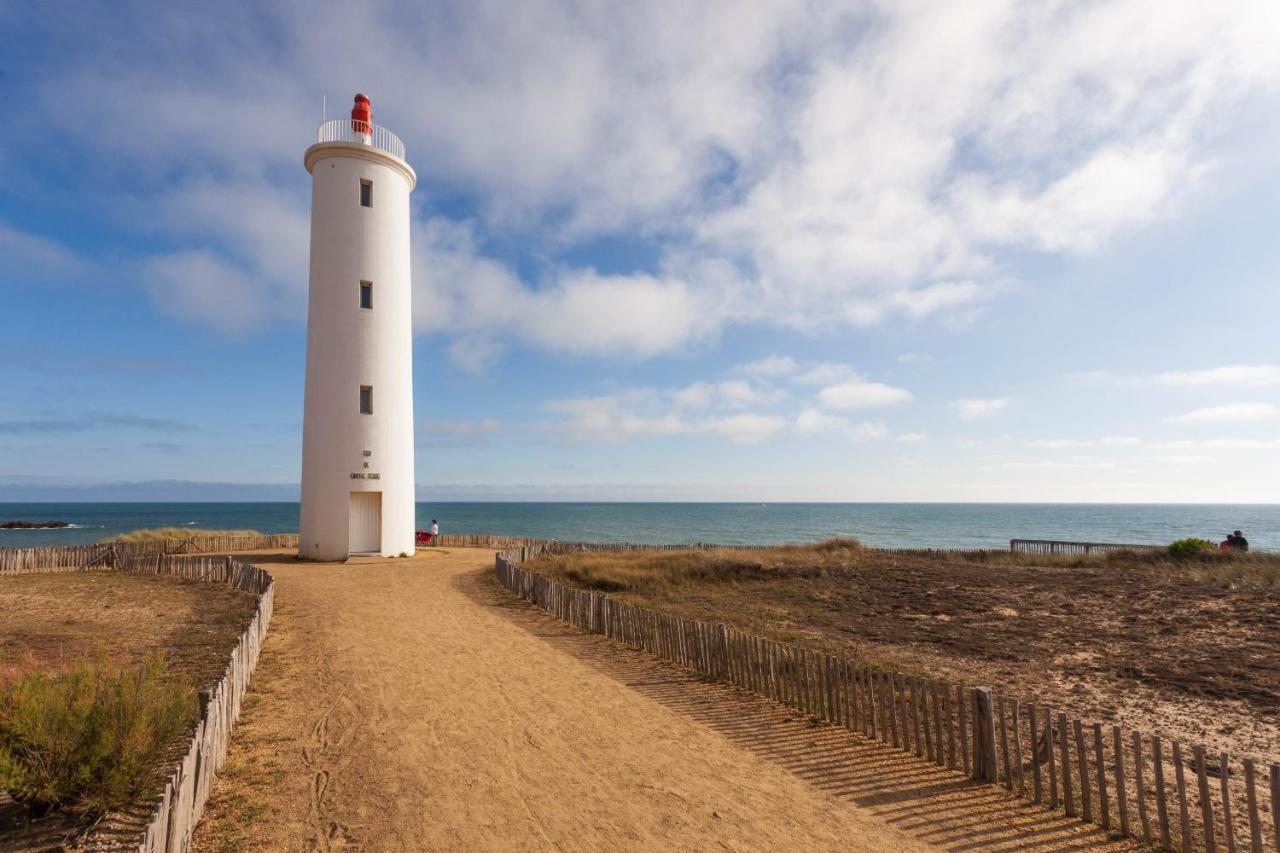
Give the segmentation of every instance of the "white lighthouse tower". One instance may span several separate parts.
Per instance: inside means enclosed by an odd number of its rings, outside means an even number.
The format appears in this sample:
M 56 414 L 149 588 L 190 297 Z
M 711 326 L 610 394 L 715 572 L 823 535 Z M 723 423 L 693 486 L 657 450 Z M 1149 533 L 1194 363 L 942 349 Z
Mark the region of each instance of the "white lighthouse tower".
M 317 143 L 306 149 L 304 163 L 312 178 L 310 268 L 299 553 L 302 558 L 331 561 L 357 554 L 397 555 L 415 550 L 415 509 L 409 196 L 417 180 L 397 136 L 373 124 L 369 98 L 357 93 L 350 119 L 336 119 L 320 125 Z

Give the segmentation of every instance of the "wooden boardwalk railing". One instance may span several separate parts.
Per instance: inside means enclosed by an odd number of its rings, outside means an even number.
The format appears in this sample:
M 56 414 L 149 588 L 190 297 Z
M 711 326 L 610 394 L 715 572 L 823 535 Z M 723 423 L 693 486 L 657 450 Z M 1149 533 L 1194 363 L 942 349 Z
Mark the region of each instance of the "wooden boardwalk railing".
M 717 680 L 730 683 L 983 782 L 996 784 L 1050 810 L 1060 810 L 1120 835 L 1140 838 L 1164 850 L 1280 852 L 1280 763 L 1238 757 L 1116 726 L 1073 719 L 1043 702 L 894 671 L 859 661 L 747 634 L 731 626 L 690 619 L 632 605 L 602 593 L 573 588 L 521 567 L 531 557 L 577 550 L 629 550 L 634 546 L 565 544 L 521 540 L 495 555 L 495 576 L 504 586 L 546 611 L 589 632 L 599 633 Z
M 139 839 L 137 850 L 141 853 L 184 853 L 202 813 L 216 774 L 225 761 L 232 727 L 238 719 L 245 690 L 254 671 L 273 611 L 274 583 L 269 572 L 233 557 L 186 557 L 164 552 L 163 547 L 148 555 L 113 546 L 77 546 L 77 551 L 64 548 L 22 549 L 22 559 L 0 564 L 0 574 L 23 574 L 41 571 L 36 565 L 45 561 L 53 572 L 109 570 L 170 576 L 208 583 L 224 583 L 257 596 L 255 613 L 231 650 L 221 679 L 200 692 L 200 716 L 183 758 L 169 770 L 162 793 L 155 799 L 148 822 Z M 250 545 L 243 544 L 246 537 L 215 537 L 198 544 L 203 545 L 213 541 L 226 545 L 226 550 L 247 550 L 254 547 L 285 547 L 277 544 L 258 544 L 264 539 L 278 541 L 280 537 L 259 537 Z M 85 560 L 79 566 L 71 560 Z

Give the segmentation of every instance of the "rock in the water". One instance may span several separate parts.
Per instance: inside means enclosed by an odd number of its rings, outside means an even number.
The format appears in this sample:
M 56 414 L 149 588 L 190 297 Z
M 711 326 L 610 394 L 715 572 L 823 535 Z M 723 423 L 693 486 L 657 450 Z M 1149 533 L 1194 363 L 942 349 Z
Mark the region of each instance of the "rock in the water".
M 41 522 L 28 522 L 24 520 L 14 520 L 3 523 L 0 523 L 0 529 L 33 529 L 56 528 L 64 528 L 69 526 L 68 522 L 56 520 L 52 520 Z

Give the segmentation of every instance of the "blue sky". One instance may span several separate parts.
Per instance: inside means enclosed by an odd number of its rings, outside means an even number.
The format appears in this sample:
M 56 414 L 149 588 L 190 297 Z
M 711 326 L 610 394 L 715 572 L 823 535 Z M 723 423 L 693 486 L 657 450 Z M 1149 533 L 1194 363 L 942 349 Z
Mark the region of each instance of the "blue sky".
M 1280 52 L 1280 11 L 1274 3 L 1020 3 L 971 3 L 588 4 L 64 4 L 0 4 L 0 84 L 11 119 L 0 150 L 0 289 L 4 320 L 0 346 L 0 497 L 59 496 L 87 486 L 159 480 L 242 484 L 245 497 L 299 480 L 310 179 L 300 163 L 328 100 L 330 116 L 343 113 L 357 89 L 372 96 L 375 121 L 398 133 L 420 178 L 413 200 L 417 478 L 422 498 L 1278 502 L 1280 498 Z

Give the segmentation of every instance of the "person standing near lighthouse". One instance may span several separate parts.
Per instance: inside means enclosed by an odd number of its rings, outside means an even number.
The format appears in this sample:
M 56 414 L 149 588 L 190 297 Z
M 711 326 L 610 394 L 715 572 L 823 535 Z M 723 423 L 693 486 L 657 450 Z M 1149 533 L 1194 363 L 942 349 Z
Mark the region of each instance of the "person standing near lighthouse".
M 350 118 L 325 121 L 304 156 L 304 164 L 313 179 L 299 556 L 330 562 L 358 554 L 392 556 L 415 551 L 415 512 L 409 199 L 417 177 L 405 159 L 403 145 L 393 133 L 373 123 L 369 97 L 357 93 Z

